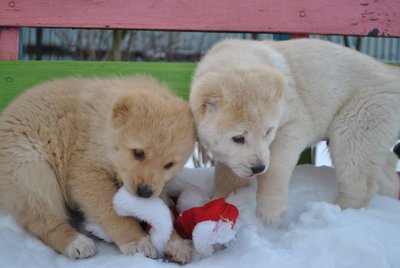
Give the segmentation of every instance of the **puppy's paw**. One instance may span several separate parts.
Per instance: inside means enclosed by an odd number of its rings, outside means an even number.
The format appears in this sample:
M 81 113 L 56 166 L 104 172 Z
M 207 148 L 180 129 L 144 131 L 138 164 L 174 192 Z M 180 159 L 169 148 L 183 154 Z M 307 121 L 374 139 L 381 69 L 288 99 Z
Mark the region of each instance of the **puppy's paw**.
M 336 202 L 342 209 L 351 208 L 360 208 L 366 206 L 377 191 L 379 187 L 375 179 L 369 178 L 365 180 L 356 180 L 357 184 L 355 184 L 354 179 L 345 183 L 339 183 L 339 195 Z
M 168 260 L 181 264 L 185 264 L 189 262 L 191 258 L 192 252 L 192 247 L 190 241 L 188 240 L 183 239 L 179 237 L 180 238 L 171 239 L 166 246 L 165 255 Z
M 69 244 L 65 250 L 65 255 L 71 258 L 78 259 L 85 258 L 91 256 L 95 254 L 96 248 L 95 244 L 92 239 L 89 238 L 81 234 L 78 234 L 76 238 Z
M 140 253 L 147 257 L 152 258 L 154 258 L 153 259 L 157 257 L 157 251 L 155 247 L 153 245 L 151 241 L 149 236 L 145 236 L 145 237 L 137 241 L 124 244 L 120 246 L 119 247 L 120 251 L 125 254 L 128 255 L 132 255 L 138 253 Z
M 367 203 L 368 205 L 369 198 L 365 197 L 357 197 L 346 194 L 340 193 L 336 201 L 336 202 L 342 209 L 351 208 L 359 208 L 365 206 Z
M 257 206 L 256 211 L 257 215 L 265 225 L 274 226 L 274 227 L 278 226 L 281 222 L 287 215 L 287 205 L 285 202 L 279 203 L 275 201 L 275 202 L 266 203 L 262 202 L 257 202 Z

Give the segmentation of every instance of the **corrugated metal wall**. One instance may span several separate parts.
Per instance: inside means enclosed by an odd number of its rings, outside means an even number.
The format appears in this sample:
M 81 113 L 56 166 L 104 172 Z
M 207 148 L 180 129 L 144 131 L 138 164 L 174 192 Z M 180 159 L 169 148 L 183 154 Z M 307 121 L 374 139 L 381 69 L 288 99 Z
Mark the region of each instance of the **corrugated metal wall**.
M 360 52 L 371 56 L 384 62 L 389 63 L 393 63 L 400 64 L 400 38 L 392 38 L 382 37 L 378 38 L 372 37 L 361 37 Z M 340 44 L 344 45 L 344 36 L 320 36 L 316 35 L 315 37 L 331 41 Z M 357 40 L 356 41 L 357 37 L 349 36 L 349 42 L 351 47 L 355 48 Z
M 128 51 L 132 50 L 144 52 L 151 49 L 148 44 L 149 42 L 158 43 L 156 48 L 153 49 L 163 50 L 171 44 L 169 38 L 174 37 L 173 50 L 180 53 L 195 54 L 204 54 L 210 46 L 221 39 L 230 38 L 239 38 L 250 39 L 255 37 L 258 39 L 273 39 L 277 35 L 267 34 L 233 33 L 178 32 L 172 36 L 171 32 L 139 31 L 130 31 L 122 44 L 122 50 Z M 49 47 L 58 48 L 73 52 L 83 48 L 89 48 L 93 50 L 106 50 L 111 46 L 112 30 L 92 30 L 70 29 L 43 29 L 41 34 L 42 46 Z M 383 62 L 390 63 L 400 64 L 400 38 L 366 37 L 359 37 L 359 48 L 361 52 L 371 56 Z M 23 42 L 25 49 L 29 46 L 31 50 L 23 55 L 23 59 L 32 59 L 32 48 L 36 46 L 37 42 L 37 32 L 35 28 L 24 28 L 23 33 Z M 330 36 L 312 35 L 311 38 L 317 38 L 327 40 L 344 45 L 346 39 L 342 36 Z M 43 59 L 75 59 L 72 55 L 65 54 L 61 55 L 53 55 L 44 51 Z M 351 36 L 347 38 L 349 47 L 356 48 L 357 38 Z

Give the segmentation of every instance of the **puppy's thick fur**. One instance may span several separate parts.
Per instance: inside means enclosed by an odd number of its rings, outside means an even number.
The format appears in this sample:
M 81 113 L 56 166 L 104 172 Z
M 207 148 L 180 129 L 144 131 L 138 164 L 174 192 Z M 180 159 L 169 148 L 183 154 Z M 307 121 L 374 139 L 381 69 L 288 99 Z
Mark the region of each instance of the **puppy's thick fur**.
M 258 176 L 257 213 L 265 224 L 277 225 L 286 214 L 288 203 L 288 183 L 301 151 L 321 140 L 329 140 L 330 153 L 336 170 L 339 186 L 338 204 L 343 208 L 356 208 L 366 205 L 377 190 L 388 196 L 398 197 L 399 183 L 395 170 L 396 158 L 390 150 L 399 132 L 400 124 L 400 72 L 393 67 L 389 67 L 355 51 L 326 41 L 304 40 L 277 42 L 268 42 L 237 40 L 226 40 L 215 45 L 199 63 L 192 82 L 190 101 L 201 141 L 214 153 L 217 162 L 216 173 L 217 195 L 224 196 L 239 187 L 247 184 L 247 178 Z
M 102 227 L 123 253 L 130 254 L 140 252 L 147 256 L 154 257 L 156 252 L 147 235 L 136 221 L 131 218 L 117 216 L 112 206 L 112 199 L 120 184 L 135 194 L 141 191 L 147 196 L 158 196 L 168 180 L 180 171 L 193 150 L 195 140 L 194 121 L 188 103 L 173 95 L 168 88 L 153 79 L 144 77 L 131 77 L 129 78 L 87 79 L 74 78 L 47 82 L 23 93 L 3 111 L 0 120 L 0 206 L 12 213 L 21 225 L 57 251 L 72 258 L 82 258 L 95 254 L 95 245 L 91 239 L 77 232 L 68 222 L 67 208 L 81 210 L 85 216 Z M 185 262 L 190 256 L 190 247 L 175 235 L 167 248 L 167 252 L 174 260 Z

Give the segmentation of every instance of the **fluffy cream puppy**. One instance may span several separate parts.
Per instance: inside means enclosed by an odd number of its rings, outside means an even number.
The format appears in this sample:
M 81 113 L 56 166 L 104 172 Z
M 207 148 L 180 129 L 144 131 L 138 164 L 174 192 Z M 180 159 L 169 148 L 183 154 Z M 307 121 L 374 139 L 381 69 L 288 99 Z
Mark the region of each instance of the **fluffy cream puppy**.
M 112 199 L 119 186 L 123 185 L 131 192 L 144 198 L 160 195 L 165 183 L 181 170 L 193 150 L 195 140 L 194 121 L 188 103 L 173 95 L 168 88 L 151 78 L 141 77 L 122 78 L 88 79 L 75 78 L 52 81 L 42 84 L 24 92 L 3 111 L 0 120 L 0 207 L 9 211 L 14 215 L 18 223 L 58 252 L 73 258 L 83 258 L 95 254 L 95 245 L 91 239 L 78 232 L 70 225 L 68 210 L 79 210 L 88 218 L 102 227 L 123 253 L 127 254 L 142 253 L 146 256 L 155 257 L 156 251 L 148 236 L 133 218 L 117 216 L 112 205 Z M 173 260 L 184 263 L 190 258 L 191 250 L 188 244 L 175 234 L 167 247 L 166 253 Z
M 258 177 L 257 213 L 265 224 L 277 225 L 286 214 L 288 206 L 288 187 L 292 172 L 301 152 L 321 140 L 329 140 L 330 153 L 336 170 L 339 186 L 338 204 L 343 208 L 356 208 L 366 205 L 377 190 L 388 196 L 398 197 L 399 183 L 395 170 L 396 158 L 390 150 L 399 132 L 400 124 L 400 72 L 356 51 L 324 41 L 312 40 L 302 40 L 278 42 L 268 42 L 237 40 L 226 40 L 215 45 L 200 62 L 194 75 L 191 88 L 190 103 L 195 119 L 200 139 L 215 155 L 217 196 L 225 196 L 239 187 L 247 184 L 250 178 Z

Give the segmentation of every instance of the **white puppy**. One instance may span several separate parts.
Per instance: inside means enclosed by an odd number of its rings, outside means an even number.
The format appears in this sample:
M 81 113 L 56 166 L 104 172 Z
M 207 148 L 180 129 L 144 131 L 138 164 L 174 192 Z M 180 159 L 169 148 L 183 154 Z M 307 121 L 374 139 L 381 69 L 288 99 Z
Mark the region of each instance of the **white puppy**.
M 343 208 L 365 206 L 377 189 L 387 196 L 398 197 L 399 183 L 394 167 L 397 159 L 389 149 L 394 143 L 400 127 L 400 72 L 356 51 L 324 41 L 312 40 L 302 40 L 279 42 L 268 42 L 237 40 L 226 40 L 215 45 L 200 62 L 194 75 L 191 89 L 190 102 L 197 126 L 200 139 L 213 153 L 217 162 L 216 173 L 217 196 L 225 196 L 238 187 L 246 185 L 249 178 L 258 177 L 257 212 L 265 224 L 278 225 L 287 212 L 289 180 L 302 150 L 321 140 L 329 140 L 330 153 L 336 170 L 339 184 L 338 204 Z

